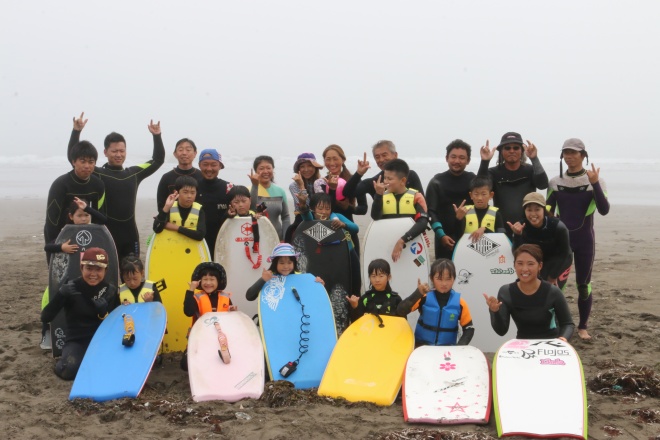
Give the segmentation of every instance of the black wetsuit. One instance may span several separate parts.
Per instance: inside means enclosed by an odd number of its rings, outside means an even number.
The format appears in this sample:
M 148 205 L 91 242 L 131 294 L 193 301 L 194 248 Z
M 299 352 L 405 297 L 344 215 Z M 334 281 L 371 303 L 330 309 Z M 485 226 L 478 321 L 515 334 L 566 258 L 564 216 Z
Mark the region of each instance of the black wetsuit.
M 135 208 L 138 188 L 142 180 L 150 176 L 158 170 L 164 162 L 165 156 L 165 151 L 161 135 L 153 135 L 153 146 L 152 159 L 142 164 L 125 168 L 112 166 L 106 163 L 101 167 L 96 167 L 95 172 L 104 182 L 107 194 L 106 203 L 107 220 L 106 225 L 114 240 L 117 250 L 119 260 L 131 253 L 140 256 L 140 240 L 135 218 Z M 68 149 L 69 156 L 74 145 L 78 144 L 80 137 L 80 131 L 73 130 L 71 136 Z
M 90 214 L 91 216 L 92 223 L 102 225 L 106 223 L 107 219 L 105 215 L 98 211 L 92 208 L 88 204 L 84 211 Z M 62 243 L 57 243 L 53 241 L 45 244 L 44 250 L 49 254 L 62 252 Z
M 359 299 L 357 307 L 354 309 L 350 306 L 349 310 L 351 321 L 355 321 L 366 313 L 393 316 L 399 316 L 396 309 L 403 299 L 397 293 L 393 292 L 388 282 L 384 291 L 378 291 L 371 289 L 367 290 Z
M 228 195 L 228 191 L 232 188 L 233 184 L 221 179 L 217 178 L 212 180 L 201 179 L 198 186 L 196 200 L 202 205 L 206 220 L 206 233 L 205 238 L 211 254 L 212 259 L 214 257 L 215 245 L 218 233 L 222 225 L 228 217 L 228 209 L 230 201 Z
M 61 358 L 56 362 L 55 373 L 63 379 L 70 380 L 74 379 L 93 336 L 107 314 L 119 305 L 117 287 L 104 281 L 95 286 L 90 286 L 80 277 L 61 287 L 41 313 L 41 322 L 46 323 L 51 322 L 63 307 L 65 310 L 67 330 Z
M 200 209 L 198 222 L 197 223 L 197 230 L 189 229 L 183 226 L 178 226 L 178 232 L 185 236 L 194 240 L 203 241 L 206 234 L 206 223 L 204 210 Z M 169 223 L 169 212 L 167 213 L 160 211 L 154 221 L 153 228 L 154 232 L 159 233 L 163 231 L 168 221 Z M 179 206 L 179 212 L 184 225 L 192 208 L 193 207 L 186 208 Z
M 57 178 L 53 183 L 50 188 L 47 201 L 47 212 L 44 230 L 44 239 L 46 244 L 53 243 L 56 239 L 61 230 L 67 222 L 68 218 L 67 210 L 75 197 L 87 200 L 90 207 L 97 210 L 102 214 L 105 214 L 105 186 L 101 179 L 95 175 L 91 175 L 87 180 L 83 180 L 76 176 L 75 171 L 73 170 Z M 50 254 L 47 252 L 47 258 L 50 262 Z
M 543 266 L 541 272 L 541 278 L 547 281 L 548 277 L 557 279 L 572 265 L 572 253 L 569 240 L 569 232 L 566 226 L 559 219 L 545 216 L 541 228 L 533 227 L 526 218 L 522 223 L 525 225 L 521 235 L 513 234 L 513 250 L 524 244 L 532 244 L 539 245 L 543 252 Z
M 190 176 L 199 181 L 203 180 L 203 176 L 200 170 L 194 167 L 187 170 L 182 170 L 177 166 L 162 176 L 157 189 L 157 207 L 159 212 L 161 211 L 169 195 L 175 191 L 175 182 L 178 177 L 184 176 Z
M 434 175 L 427 187 L 426 198 L 431 227 L 435 233 L 435 259 L 442 258 L 452 259 L 453 249 L 448 249 L 442 246 L 441 237 L 447 235 L 457 242 L 463 234 L 460 223 L 456 218 L 456 214 L 453 205 L 460 206 L 465 199 L 465 205 L 472 205 L 473 203 L 469 195 L 469 184 L 476 175 L 471 172 L 465 171 L 458 176 L 448 171 Z
M 478 176 L 489 176 L 493 183 L 493 189 L 494 193 L 493 202 L 494 206 L 498 207 L 502 215 L 504 221 L 507 234 L 511 235 L 511 231 L 506 222 L 515 223 L 524 217 L 524 210 L 522 207 L 523 198 L 530 192 L 534 192 L 538 189 L 548 189 L 548 178 L 538 158 L 531 159 L 532 164 L 521 164 L 517 170 L 513 171 L 506 168 L 504 164 L 489 168 L 489 160 L 482 160 L 478 172 Z

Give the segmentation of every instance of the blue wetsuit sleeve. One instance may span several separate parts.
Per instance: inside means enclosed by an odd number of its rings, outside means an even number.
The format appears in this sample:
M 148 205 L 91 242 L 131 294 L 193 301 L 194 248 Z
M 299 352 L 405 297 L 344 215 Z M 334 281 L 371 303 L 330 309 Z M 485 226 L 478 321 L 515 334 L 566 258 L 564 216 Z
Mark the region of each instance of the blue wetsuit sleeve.
M 345 224 L 345 229 L 352 233 L 358 233 L 359 229 L 358 225 L 343 215 L 338 213 L 333 213 L 333 215 Z
M 307 209 L 302 211 L 301 210 L 300 214 L 304 222 L 305 221 L 310 221 L 314 220 L 313 214 L 312 214 L 311 210 Z

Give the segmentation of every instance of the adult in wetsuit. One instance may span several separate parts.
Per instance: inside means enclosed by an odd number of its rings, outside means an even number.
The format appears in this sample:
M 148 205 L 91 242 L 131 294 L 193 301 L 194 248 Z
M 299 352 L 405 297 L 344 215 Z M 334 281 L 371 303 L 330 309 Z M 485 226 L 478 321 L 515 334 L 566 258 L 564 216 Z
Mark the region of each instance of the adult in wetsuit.
M 202 180 L 203 176 L 199 169 L 193 167 L 193 162 L 197 154 L 197 149 L 195 143 L 191 140 L 187 138 L 183 138 L 176 143 L 173 155 L 178 160 L 178 166 L 163 175 L 158 185 L 157 192 L 157 202 L 158 212 L 162 211 L 164 205 L 169 195 L 175 191 L 175 183 L 178 177 L 185 176 L 191 176 L 197 180 Z
M 233 184 L 222 179 L 218 178 L 219 171 L 224 168 L 222 157 L 218 151 L 214 149 L 204 149 L 199 156 L 199 165 L 202 176 L 197 189 L 197 202 L 202 205 L 206 220 L 206 233 L 205 238 L 211 253 L 211 257 L 214 258 L 215 245 L 218 233 L 222 225 L 228 217 L 228 211 L 230 200 L 228 194 L 229 190 L 233 187 Z
M 71 163 L 74 169 L 56 179 L 50 187 L 47 202 L 47 211 L 44 229 L 44 239 L 46 244 L 53 243 L 68 220 L 68 208 L 76 197 L 87 200 L 89 207 L 97 210 L 104 216 L 106 212 L 105 195 L 105 186 L 102 180 L 93 174 L 98 154 L 94 146 L 86 141 L 80 141 L 70 149 Z M 47 261 L 50 261 L 50 253 L 47 252 Z
M 592 338 L 587 331 L 587 323 L 592 305 L 592 292 L 591 277 L 595 255 L 595 245 L 594 214 L 596 210 L 602 215 L 609 213 L 610 205 L 607 199 L 607 192 L 604 180 L 599 177 L 599 170 L 592 164 L 592 170 L 583 169 L 583 159 L 588 157 L 584 144 L 580 139 L 572 138 L 564 143 L 560 160 L 565 160 L 569 170 L 564 174 L 560 161 L 560 175 L 555 177 L 550 182 L 547 201 L 552 213 L 556 209 L 556 213 L 569 230 L 570 243 L 574 256 L 577 289 L 579 294 L 578 307 L 580 318 L 578 326 L 578 334 L 583 340 Z M 566 279 L 560 281 L 559 287 L 563 289 Z
M 152 159 L 141 164 L 124 168 L 124 164 L 126 157 L 126 141 L 121 134 L 114 132 L 107 135 L 104 142 L 104 153 L 108 162 L 101 167 L 95 167 L 94 172 L 104 182 L 107 194 L 106 202 L 107 206 L 106 210 L 107 218 L 106 225 L 114 240 L 120 260 L 132 253 L 136 255 L 140 255 L 140 240 L 135 218 L 135 210 L 138 187 L 143 180 L 156 172 L 164 164 L 165 152 L 161 134 L 160 121 L 155 125 L 152 120 L 148 126 L 149 131 L 153 136 L 153 144 Z M 84 113 L 79 118 L 73 118 L 74 124 L 68 148 L 69 160 L 72 148 L 79 141 L 80 135 L 88 120 L 83 118 Z
M 502 215 L 504 222 L 516 223 L 524 218 L 524 212 L 522 208 L 522 201 L 525 195 L 538 189 L 546 189 L 548 185 L 548 178 L 538 158 L 536 146 L 529 141 L 524 145 L 520 134 L 513 132 L 508 132 L 503 135 L 499 146 L 490 149 L 488 140 L 481 150 L 481 163 L 477 175 L 482 176 L 489 175 L 493 183 L 494 199 L 494 206 L 498 207 Z M 499 152 L 496 166 L 489 168 L 489 164 L 496 150 Z M 511 235 L 511 229 L 506 225 L 507 234 Z M 525 163 L 527 156 L 531 161 L 531 165 Z
M 388 140 L 381 140 L 372 147 L 372 154 L 377 165 L 381 172 L 370 178 L 363 179 L 364 174 L 371 168 L 365 151 L 363 161 L 358 160 L 358 165 L 356 171 L 345 184 L 344 191 L 344 195 L 350 198 L 355 197 L 358 205 L 353 208 L 352 213 L 356 215 L 366 215 L 368 208 L 366 194 L 369 194 L 373 199 L 376 193 L 373 183 L 383 179 L 383 167 L 385 163 L 398 157 L 394 143 Z M 416 190 L 424 196 L 424 188 L 417 173 L 413 170 L 410 170 L 407 179 L 407 187 Z
M 435 233 L 435 258 L 452 258 L 455 243 L 459 240 L 463 233 L 460 227 L 460 221 L 457 221 L 454 205 L 460 206 L 463 201 L 468 205 L 473 205 L 469 195 L 470 183 L 476 174 L 465 170 L 470 161 L 471 153 L 471 145 L 457 138 L 446 147 L 446 159 L 449 170 L 435 175 L 428 184 L 426 192 L 426 199 L 429 211 L 431 227 Z

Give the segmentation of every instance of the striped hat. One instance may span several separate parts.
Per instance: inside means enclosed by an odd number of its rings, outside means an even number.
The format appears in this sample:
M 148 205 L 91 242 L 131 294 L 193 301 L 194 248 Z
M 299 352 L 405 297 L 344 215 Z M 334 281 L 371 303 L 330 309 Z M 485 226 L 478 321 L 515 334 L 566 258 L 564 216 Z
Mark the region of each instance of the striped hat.
M 285 243 L 280 243 L 273 249 L 272 254 L 267 261 L 272 262 L 275 258 L 284 256 L 295 257 L 295 258 L 299 257 L 300 253 L 296 253 L 292 245 Z

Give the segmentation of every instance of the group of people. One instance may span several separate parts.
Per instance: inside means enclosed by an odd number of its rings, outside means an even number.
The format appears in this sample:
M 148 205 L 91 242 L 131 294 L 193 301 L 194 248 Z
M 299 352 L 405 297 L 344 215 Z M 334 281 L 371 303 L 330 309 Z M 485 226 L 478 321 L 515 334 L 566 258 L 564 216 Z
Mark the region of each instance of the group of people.
M 579 337 L 589 339 L 587 325 L 592 303 L 591 275 L 595 250 L 594 213 L 607 214 L 609 208 L 605 185 L 593 163 L 589 171 L 582 165 L 588 157 L 583 141 L 573 138 L 563 144 L 560 159 L 560 175 L 549 181 L 532 142 L 524 142 L 517 132 L 503 134 L 500 144 L 491 148 L 488 141 L 480 150 L 481 162 L 477 175 L 465 170 L 471 159 L 472 146 L 457 138 L 446 147 L 447 170 L 435 175 L 424 189 L 418 175 L 400 158 L 392 141 L 378 141 L 372 148 L 373 159 L 380 170 L 374 177 L 364 178 L 371 166 L 366 153 L 357 163 L 355 174 L 348 171 L 344 150 L 338 145 L 329 145 L 322 153 L 323 165 L 313 153 L 300 153 L 293 167 L 294 175 L 288 189 L 294 204 L 292 220 L 286 191 L 274 183 L 275 160 L 263 154 L 255 159 L 249 177 L 251 187 L 231 184 L 217 176 L 224 167 L 221 154 L 213 148 L 200 151 L 197 168 L 193 167 L 198 147 L 187 137 L 177 142 L 173 153 L 179 165 L 162 176 L 157 193 L 158 214 L 154 220 L 153 231 L 172 230 L 196 240 L 206 240 L 212 250 L 224 220 L 235 216 L 268 217 L 283 243 L 289 242 L 298 224 L 308 219 L 331 220 L 336 228 L 345 228 L 351 238 L 351 258 L 358 275 L 360 246 L 353 216 L 368 213 L 367 193 L 372 197 L 371 217 L 375 220 L 410 216 L 415 223 L 402 237 L 393 237 L 391 259 L 396 262 L 407 243 L 430 227 L 434 233 L 436 261 L 431 265 L 431 287 L 421 280 L 414 294 L 404 300 L 389 288 L 390 266 L 382 259 L 369 263 L 369 289 L 362 294 L 357 281 L 346 299 L 353 319 L 366 312 L 403 316 L 417 309 L 421 314 L 415 334 L 418 344 L 468 344 L 474 331 L 467 305 L 452 288 L 456 273 L 450 260 L 456 243 L 465 232 L 476 242 L 484 233 L 505 232 L 513 240 L 517 281 L 501 288 L 497 297 L 485 295 L 495 332 L 505 334 L 511 317 L 518 326 L 518 338 L 570 337 L 574 328 L 562 292 L 574 260 L 578 293 Z M 120 303 L 119 292 L 125 292 L 122 301 L 157 300 L 157 288 L 144 277 L 144 270 L 139 262 L 140 242 L 134 215 L 139 183 L 161 167 L 166 156 L 159 122 L 147 126 L 154 139 L 152 159 L 140 165 L 125 168 L 126 140 L 114 131 L 106 137 L 103 151 L 108 163 L 97 168 L 98 153 L 89 141 L 80 141 L 80 134 L 87 122 L 83 114 L 75 118 L 67 155 L 74 169 L 56 180 L 50 188 L 44 234 L 48 259 L 53 252 L 76 252 L 75 243 L 53 243 L 65 223 L 105 223 L 116 243 L 123 281 L 114 300 L 98 301 L 114 289 L 90 274 L 90 268 L 100 267 L 99 252 L 82 256 L 82 277 L 65 285 L 43 311 L 41 320 L 46 324 L 62 306 L 67 309 L 67 319 L 77 319 L 87 331 L 67 333 L 67 341 L 89 343 L 104 314 Z M 196 290 L 204 284 L 190 286 L 198 308 L 187 298 L 186 314 L 217 309 L 217 304 L 197 301 Z M 278 262 L 289 256 L 291 271 L 296 271 L 296 252 L 285 249 L 273 258 Z M 58 376 L 71 378 L 63 356 L 55 370 L 68 371 Z M 67 351 L 72 365 L 79 364 L 80 350 Z M 257 283 L 281 272 L 277 263 Z M 220 274 L 215 291 L 224 290 Z M 461 339 L 455 340 L 459 324 L 463 328 Z M 496 151 L 498 155 L 496 166 L 489 167 Z M 256 297 L 254 289 L 247 291 L 248 298 Z M 95 286 L 106 288 L 100 297 Z M 536 191 L 548 189 L 546 197 Z M 130 263 L 135 267 L 130 271 L 124 270 Z M 564 174 L 562 160 L 568 168 Z

